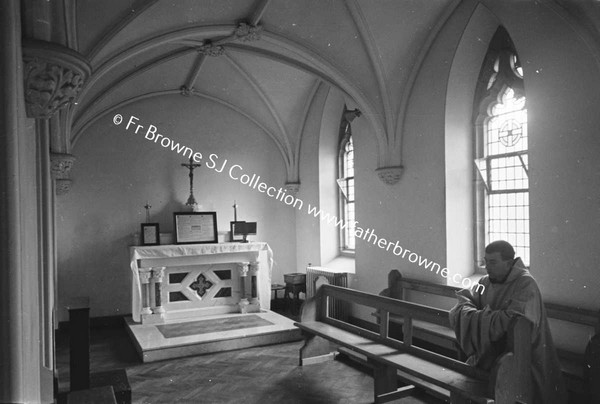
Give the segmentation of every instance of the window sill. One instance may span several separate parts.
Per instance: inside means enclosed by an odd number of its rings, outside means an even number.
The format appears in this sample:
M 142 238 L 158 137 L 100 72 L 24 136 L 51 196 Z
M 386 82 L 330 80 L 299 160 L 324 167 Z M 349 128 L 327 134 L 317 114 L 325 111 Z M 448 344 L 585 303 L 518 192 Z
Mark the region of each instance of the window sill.
M 352 256 L 348 256 L 340 255 L 322 266 L 334 272 L 340 272 L 355 273 L 355 263 L 354 254 Z
M 355 257 L 355 250 L 351 250 L 345 249 L 347 250 L 340 250 L 340 252 L 339 256 L 342 257 L 346 257 L 354 259 Z

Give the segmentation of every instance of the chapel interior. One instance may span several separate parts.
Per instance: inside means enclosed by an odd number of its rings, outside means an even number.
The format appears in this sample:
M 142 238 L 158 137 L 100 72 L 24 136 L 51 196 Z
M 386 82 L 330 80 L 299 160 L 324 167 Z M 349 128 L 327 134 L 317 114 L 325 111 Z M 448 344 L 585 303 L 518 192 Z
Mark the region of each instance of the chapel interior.
M 297 354 L 303 339 L 293 322 L 300 320 L 300 305 L 315 293 L 311 270 L 344 275 L 344 287 L 377 295 L 387 288 L 390 270 L 428 285 L 468 287 L 486 273 L 481 260 L 485 243 L 500 238 L 510 240 L 536 280 L 544 300 L 562 314 L 551 323 L 555 345 L 581 362 L 575 372 L 588 375 L 570 394 L 576 403 L 595 382 L 583 367 L 590 340 L 600 333 L 600 135 L 600 2 L 590 0 L 5 0 L 0 3 L 0 173 L 0 403 L 52 403 L 66 398 L 63 376 L 69 367 L 69 346 L 77 343 L 73 311 L 84 307 L 91 330 L 92 358 L 111 357 L 101 370 L 125 369 L 134 402 L 194 402 L 226 390 L 221 402 L 371 402 L 373 381 L 368 366 L 351 359 L 299 367 Z M 258 315 L 274 313 L 290 327 L 267 343 L 245 344 L 209 351 L 169 347 L 176 355 L 146 356 L 137 326 L 152 326 L 192 311 L 170 312 L 193 291 L 196 300 L 237 298 L 234 307 L 259 322 L 276 321 Z M 191 251 L 234 256 L 242 263 L 225 276 L 221 261 L 197 261 L 215 270 L 193 269 L 193 283 L 184 293 L 173 286 L 188 276 L 177 269 L 156 275 L 151 259 L 185 258 Z M 413 292 L 406 300 L 449 311 L 455 299 Z M 232 243 L 233 221 L 256 223 L 256 228 Z M 350 318 L 366 327 L 378 322 L 371 312 L 351 309 Z M 443 402 L 426 393 L 397 402 Z M 211 231 L 195 234 L 195 220 L 209 220 Z M 146 379 L 153 379 L 162 395 L 153 401 Z M 260 366 L 269 367 L 287 379 L 267 378 Z M 220 310 L 211 303 L 201 309 L 214 316 Z M 330 386 L 342 374 L 348 385 Z M 214 283 L 230 285 L 215 295 Z M 236 368 L 245 364 L 247 369 L 242 378 Z M 169 384 L 195 374 L 187 383 Z M 156 360 L 157 368 L 143 367 Z

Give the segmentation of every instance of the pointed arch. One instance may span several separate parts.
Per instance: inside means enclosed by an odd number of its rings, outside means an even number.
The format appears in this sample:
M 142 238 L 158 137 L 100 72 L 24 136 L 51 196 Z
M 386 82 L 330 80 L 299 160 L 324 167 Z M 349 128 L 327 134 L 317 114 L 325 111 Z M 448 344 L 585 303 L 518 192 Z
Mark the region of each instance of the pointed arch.
M 475 225 L 474 206 L 475 197 L 472 185 L 474 178 L 472 123 L 473 103 L 480 71 L 492 37 L 501 24 L 498 18 L 486 7 L 479 3 L 464 30 L 451 66 L 446 97 L 445 128 L 446 236 L 446 252 L 447 267 L 451 272 L 458 273 L 463 277 L 471 276 L 477 267 L 478 253 L 472 230 Z

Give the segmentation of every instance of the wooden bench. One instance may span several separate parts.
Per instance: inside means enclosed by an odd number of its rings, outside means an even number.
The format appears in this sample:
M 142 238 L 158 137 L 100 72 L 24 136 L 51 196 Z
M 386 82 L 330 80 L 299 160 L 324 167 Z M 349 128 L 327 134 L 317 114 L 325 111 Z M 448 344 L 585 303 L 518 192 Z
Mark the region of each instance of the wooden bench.
M 587 396 L 591 394 L 589 390 L 590 381 L 588 376 L 590 368 L 600 368 L 597 358 L 588 357 L 582 352 L 577 353 L 562 349 L 556 349 L 559 357 L 564 378 L 568 389 L 572 395 Z M 381 294 L 398 300 L 407 301 L 407 294 L 413 292 L 456 299 L 456 293 L 461 288 L 445 285 L 434 284 L 419 280 L 403 277 L 398 270 L 391 270 L 388 276 L 388 287 Z M 552 303 L 545 303 L 547 318 L 564 321 L 594 328 L 595 335 L 588 343 L 586 352 L 597 352 L 600 348 L 600 312 L 570 307 Z M 413 336 L 418 339 L 438 346 L 445 349 L 454 349 L 458 359 L 465 359 L 456 339 L 454 332 L 451 328 L 423 322 L 413 322 Z M 403 323 L 402 316 L 391 315 L 389 321 L 401 327 Z M 379 317 L 379 313 L 373 313 L 374 316 Z M 593 396 L 599 400 L 600 397 Z
M 306 342 L 300 350 L 300 366 L 331 359 L 340 346 L 364 356 L 373 369 L 375 402 L 380 403 L 398 399 L 412 394 L 415 388 L 430 385 L 448 391 L 451 403 L 463 403 L 469 400 L 476 403 L 500 403 L 531 402 L 531 384 L 530 368 L 531 344 L 515 344 L 514 341 L 530 341 L 531 324 L 522 317 L 516 319 L 508 335 L 508 349 L 489 373 L 456 360 L 413 345 L 414 321 L 421 321 L 449 327 L 448 311 L 331 285 L 319 277 L 317 294 L 303 305 L 300 323 L 295 323 L 302 331 Z M 369 310 L 376 309 L 380 314 L 379 332 L 374 332 L 329 316 L 328 308 L 335 301 L 347 302 L 360 311 L 360 305 Z M 389 336 L 390 315 L 404 316 L 402 342 Z M 405 381 L 418 383 L 398 388 L 398 375 L 408 375 Z

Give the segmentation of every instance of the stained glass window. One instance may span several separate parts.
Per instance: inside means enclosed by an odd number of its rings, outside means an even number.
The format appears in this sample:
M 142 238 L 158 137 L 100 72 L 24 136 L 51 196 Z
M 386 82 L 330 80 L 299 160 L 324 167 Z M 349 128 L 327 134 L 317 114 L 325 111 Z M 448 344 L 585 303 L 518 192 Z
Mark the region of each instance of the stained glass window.
M 512 244 L 516 252 L 528 267 L 530 261 L 529 224 L 529 181 L 528 140 L 526 98 L 523 89 L 523 73 L 514 50 L 504 48 L 496 53 L 484 98 L 482 96 L 480 111 L 487 111 L 483 114 L 482 125 L 476 128 L 477 144 L 476 166 L 484 186 L 479 189 L 482 203 L 478 204 L 478 215 L 481 226 L 477 229 L 479 233 L 483 233 L 483 237 L 478 235 L 478 239 L 486 244 L 496 240 L 505 240 Z
M 340 191 L 340 209 L 343 221 L 348 225 L 341 229 L 341 246 L 343 250 L 355 250 L 355 231 L 354 227 L 355 215 L 354 171 L 354 153 L 352 137 L 348 135 L 342 145 L 342 149 L 340 155 L 340 174 L 338 180 Z M 350 125 L 348 123 L 348 131 Z

